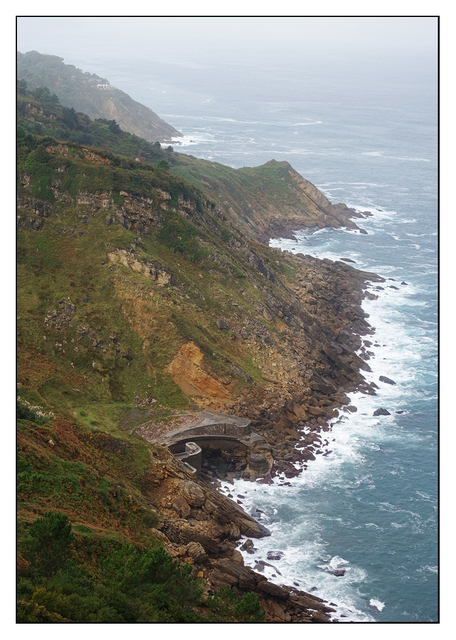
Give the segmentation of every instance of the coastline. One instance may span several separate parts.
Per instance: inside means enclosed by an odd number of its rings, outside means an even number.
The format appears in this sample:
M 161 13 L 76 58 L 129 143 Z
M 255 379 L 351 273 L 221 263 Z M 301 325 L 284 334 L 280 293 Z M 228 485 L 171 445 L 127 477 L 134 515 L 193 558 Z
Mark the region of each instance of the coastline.
M 196 575 L 206 580 L 208 590 L 229 586 L 239 593 L 254 591 L 258 596 L 266 613 L 266 620 L 285 622 L 319 621 L 324 622 L 338 621 L 336 604 L 301 590 L 297 584 L 285 586 L 279 580 L 271 581 L 263 575 L 267 562 L 256 564 L 254 570 L 244 563 L 255 544 L 252 539 L 267 538 L 271 533 L 243 510 L 242 501 L 220 490 L 223 482 L 231 484 L 238 481 L 253 483 L 257 486 L 272 484 L 276 478 L 284 486 L 304 472 L 317 456 L 328 455 L 332 424 L 343 416 L 357 410 L 350 402 L 349 394 L 358 391 L 374 395 L 376 385 L 365 381 L 361 371 L 368 371 L 369 347 L 371 343 L 367 338 L 375 331 L 368 323 L 362 305 L 363 299 L 375 297 L 367 289 L 367 282 L 382 282 L 383 278 L 374 274 L 357 270 L 342 262 L 321 261 L 299 254 L 288 259 L 315 266 L 321 262 L 328 271 L 337 272 L 340 279 L 350 281 L 352 289 L 348 297 L 351 313 L 337 329 L 338 343 L 324 332 L 331 346 L 323 345 L 321 365 L 345 372 L 345 384 L 331 385 L 325 376 L 306 376 L 313 403 L 305 405 L 286 400 L 280 408 L 278 404 L 266 406 L 264 395 L 259 409 L 259 397 L 244 398 L 237 405 L 238 411 L 229 412 L 251 418 L 252 430 L 267 441 L 273 461 L 272 469 L 262 476 L 250 477 L 245 471 L 247 460 L 238 455 L 230 468 L 230 454 L 219 451 L 212 455 L 203 466 L 202 478 L 192 477 L 178 461 L 178 472 L 168 470 L 168 478 L 160 486 L 160 500 L 154 502 L 165 515 L 159 534 L 168 552 L 179 560 L 192 564 Z M 200 498 L 197 486 L 204 491 L 205 499 Z M 350 359 L 341 360 L 349 352 Z M 335 298 L 328 303 L 335 305 Z

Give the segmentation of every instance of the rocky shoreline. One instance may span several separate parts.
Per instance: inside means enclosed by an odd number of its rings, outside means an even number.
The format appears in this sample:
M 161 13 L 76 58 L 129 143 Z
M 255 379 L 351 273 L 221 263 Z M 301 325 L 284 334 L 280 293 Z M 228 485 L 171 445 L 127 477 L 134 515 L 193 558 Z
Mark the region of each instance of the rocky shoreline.
M 283 622 L 337 622 L 335 603 L 329 603 L 315 595 L 290 586 L 278 585 L 268 580 L 263 573 L 266 562 L 257 564 L 254 570 L 245 566 L 242 552 L 253 552 L 255 539 L 271 535 L 265 526 L 243 511 L 241 496 L 231 494 L 225 495 L 219 491 L 220 482 L 243 478 L 243 471 L 249 468 L 249 461 L 243 449 L 227 452 L 215 449 L 205 453 L 202 471 L 199 477 L 192 475 L 180 461 L 171 458 L 167 450 L 162 450 L 154 460 L 154 478 L 148 491 L 143 491 L 152 506 L 160 510 L 163 517 L 155 532 L 172 557 L 192 565 L 195 576 L 205 580 L 208 594 L 228 585 L 241 595 L 249 591 L 256 593 L 265 612 L 266 621 Z M 330 437 L 330 427 L 326 418 L 322 417 L 295 424 L 285 415 L 280 415 L 274 423 L 278 437 L 270 436 L 268 446 L 273 456 L 273 464 L 267 474 L 253 479 L 259 484 L 272 483 L 274 477 L 291 478 L 303 472 L 316 455 L 327 455 Z M 267 554 L 273 568 L 276 557 L 272 551 Z M 255 432 L 266 425 L 258 420 L 254 426 Z
M 286 384 L 277 377 L 274 384 L 265 389 L 256 385 L 232 406 L 229 413 L 250 418 L 252 430 L 261 441 L 260 454 L 268 460 L 267 473 L 252 469 L 252 449 L 240 447 L 229 452 L 216 448 L 206 450 L 200 476 L 193 476 L 180 461 L 170 459 L 169 451 L 162 450 L 163 460 L 155 459 L 155 470 L 160 469 L 149 495 L 150 503 L 164 515 L 157 532 L 169 554 L 192 565 L 196 576 L 205 579 L 208 593 L 228 585 L 240 594 L 249 591 L 256 593 L 266 614 L 266 620 L 280 622 L 335 622 L 336 605 L 293 587 L 276 585 L 265 578 L 261 562 L 253 569 L 245 566 L 240 549 L 241 539 L 245 539 L 241 550 L 247 552 L 254 547 L 253 539 L 270 535 L 266 528 L 242 510 L 242 501 L 219 493 L 220 481 L 231 481 L 236 478 L 270 484 L 278 475 L 283 482 L 302 473 L 317 455 L 327 455 L 330 450 L 330 420 L 356 411 L 346 394 L 360 388 L 366 393 L 375 394 L 376 384 L 367 384 L 360 370 L 369 370 L 368 363 L 370 342 L 365 337 L 372 333 L 361 307 L 362 299 L 368 295 L 366 281 L 382 281 L 378 276 L 356 271 L 344 264 L 320 261 L 327 273 L 324 282 L 328 283 L 333 275 L 331 296 L 327 296 L 324 286 L 307 288 L 297 285 L 304 295 L 314 294 L 322 325 L 314 330 L 312 347 L 313 361 L 307 357 L 308 367 L 300 377 L 306 382 L 304 394 L 301 385 L 299 395 L 291 377 L 287 377 Z M 312 259 L 303 256 L 295 258 L 307 266 L 312 265 Z M 274 556 L 271 552 L 268 557 L 273 567 Z M 337 295 L 343 286 L 345 298 Z
M 251 592 L 256 593 L 265 612 L 265 621 L 286 622 L 330 622 L 335 611 L 335 603 L 328 603 L 316 596 L 292 587 L 276 585 L 268 580 L 262 573 L 246 566 L 239 548 L 241 537 L 247 537 L 242 549 L 253 548 L 253 539 L 270 535 L 267 529 L 243 511 L 241 506 L 218 491 L 216 486 L 204 478 L 193 477 L 180 462 L 171 460 L 164 449 L 155 461 L 153 480 L 142 491 L 149 500 L 150 506 L 160 509 L 162 518 L 157 528 L 153 532 L 162 542 L 167 552 L 177 560 L 191 565 L 195 576 L 204 580 L 206 593 L 211 593 L 223 587 L 230 587 L 240 594 Z

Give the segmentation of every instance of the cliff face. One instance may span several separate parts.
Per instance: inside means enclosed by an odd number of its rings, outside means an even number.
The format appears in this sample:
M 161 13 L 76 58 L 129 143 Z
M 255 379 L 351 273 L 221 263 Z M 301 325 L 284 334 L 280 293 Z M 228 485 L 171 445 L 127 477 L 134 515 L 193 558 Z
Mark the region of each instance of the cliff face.
M 171 143 L 173 138 L 180 138 L 182 134 L 162 119 L 150 109 L 134 100 L 127 94 L 113 86 L 108 89 L 100 90 L 100 93 L 95 96 L 90 95 L 92 108 L 87 107 L 86 101 L 81 100 L 78 106 L 70 105 L 75 107 L 79 106 L 81 111 L 93 118 L 105 118 L 115 120 L 121 129 L 132 134 L 151 142 Z
M 46 87 L 59 98 L 61 104 L 88 115 L 92 119 L 101 118 L 116 121 L 121 129 L 153 143 L 156 141 L 169 143 L 173 137 L 179 137 L 183 135 L 163 120 L 149 108 L 132 99 L 129 95 L 114 87 L 106 80 L 94 74 L 84 73 L 73 65 L 66 65 L 60 57 L 41 54 L 35 51 L 24 53 L 17 52 L 17 77 L 26 81 L 29 89 L 33 90 L 39 87 Z
M 218 164 L 175 153 L 177 159 L 172 168 L 173 173 L 200 187 L 209 198 L 215 201 L 222 212 L 227 223 L 244 232 L 249 237 L 267 245 L 270 238 L 293 237 L 293 231 L 304 229 L 320 229 L 325 227 L 359 229 L 353 218 L 363 218 L 361 214 L 341 204 L 334 205 L 311 183 L 294 170 L 288 162 L 271 160 L 261 167 L 234 169 Z

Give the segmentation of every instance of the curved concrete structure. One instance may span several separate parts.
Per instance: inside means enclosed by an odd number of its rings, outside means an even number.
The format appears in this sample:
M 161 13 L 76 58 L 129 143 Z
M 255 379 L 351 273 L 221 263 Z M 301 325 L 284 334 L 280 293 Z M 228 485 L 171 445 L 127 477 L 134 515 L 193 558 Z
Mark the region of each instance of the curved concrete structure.
M 201 473 L 202 459 L 202 448 L 193 442 L 180 442 L 169 447 L 169 449 L 175 458 L 183 462 L 190 472 L 198 475 Z
M 209 448 L 219 448 L 225 451 L 229 451 L 241 447 L 248 450 L 249 446 L 248 442 L 251 432 L 250 419 L 232 416 L 212 411 L 203 411 L 199 416 L 200 420 L 192 425 L 174 430 L 156 439 L 157 443 L 167 447 L 174 456 L 190 467 L 193 473 L 201 473 L 203 450 Z
M 191 473 L 200 474 L 203 460 L 203 451 L 209 449 L 220 449 L 226 452 L 242 449 L 248 466 L 247 471 L 247 477 L 258 477 L 266 474 L 272 466 L 271 447 L 263 437 L 251 431 L 250 419 L 220 413 L 214 411 L 206 410 L 190 416 L 182 416 L 182 418 L 191 418 L 189 425 L 171 431 L 158 437 L 142 436 L 151 441 L 168 448 L 171 453 L 184 464 Z
M 213 411 L 204 411 L 199 414 L 199 421 L 189 426 L 173 430 L 156 439 L 157 443 L 161 444 L 168 447 L 174 443 L 184 440 L 189 441 L 190 437 L 203 435 L 208 437 L 229 436 L 236 438 L 243 438 L 250 435 L 251 432 L 250 419 L 232 416 Z

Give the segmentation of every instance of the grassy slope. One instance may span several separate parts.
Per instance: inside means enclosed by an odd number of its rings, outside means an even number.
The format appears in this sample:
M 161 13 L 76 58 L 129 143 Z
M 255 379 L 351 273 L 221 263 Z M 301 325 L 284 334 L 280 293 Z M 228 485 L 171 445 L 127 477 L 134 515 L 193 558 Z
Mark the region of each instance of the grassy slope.
M 75 205 L 75 194 L 82 192 L 87 197 L 112 190 L 113 183 L 125 189 L 146 192 L 150 197 L 159 188 L 192 196 L 192 190 L 167 174 L 158 174 L 150 168 L 107 155 L 116 165 L 88 162 L 78 155 L 78 146 L 70 147 L 71 158 L 46 153 L 38 138 L 19 149 L 19 215 L 23 218 L 17 235 L 17 321 L 18 381 L 37 401 L 90 428 L 101 428 L 119 436 L 119 417 L 132 408 L 135 397 L 152 398 L 163 408 L 181 409 L 189 403 L 166 369 L 179 347 L 189 339 L 194 340 L 204 353 L 203 367 L 219 376 L 231 377 L 233 391 L 262 379 L 261 372 L 229 332 L 219 332 L 216 322 L 218 317 L 227 317 L 242 325 L 246 318 L 256 314 L 254 305 L 269 291 L 280 293 L 282 285 L 275 285 L 244 259 L 242 253 L 229 245 L 245 247 L 244 241 L 225 228 L 222 222 L 205 207 L 201 208 L 198 193 L 194 192 L 194 215 L 191 221 L 175 216 L 173 200 L 164 216 L 162 228 L 142 237 L 136 256 L 138 260 L 160 263 L 174 275 L 175 286 L 162 287 L 152 280 L 119 264 L 111 265 L 106 258 L 107 253 L 119 249 L 129 250 L 138 234 L 116 223 L 106 227 L 105 218 L 116 209 L 116 204 L 95 213 L 89 205 Z M 28 219 L 45 222 L 39 231 L 26 227 L 24 221 L 30 213 L 30 197 L 48 195 L 49 217 L 33 216 Z M 274 254 L 266 247 L 252 245 L 250 249 L 270 269 L 281 275 Z M 53 202 L 51 183 L 64 174 L 57 191 L 60 201 Z M 251 383 L 233 374 L 233 365 L 238 366 L 252 378 Z M 187 242 L 176 242 L 176 234 Z M 167 229 L 171 231 L 170 237 L 162 233 Z M 118 203 L 123 199 L 116 190 Z
M 233 300 L 243 307 L 247 304 L 239 292 L 239 281 L 258 280 L 259 275 L 225 244 L 231 235 L 201 202 L 205 199 L 177 179 L 137 163 L 89 149 L 89 158 L 76 146 L 69 146 L 67 155 L 59 155 L 52 140 L 26 138 L 18 150 L 18 197 L 20 222 L 17 235 L 17 367 L 19 419 L 18 424 L 18 510 L 19 540 L 30 530 L 30 523 L 50 509 L 67 514 L 74 528 L 73 564 L 58 575 L 63 582 L 75 571 L 82 571 L 94 590 L 101 572 L 96 555 L 103 557 L 127 543 L 142 549 L 153 549 L 159 544 L 150 529 L 160 517 L 145 501 L 141 488 L 160 481 L 162 464 L 169 456 L 129 433 L 131 428 L 145 419 L 134 398 L 154 399 L 155 416 L 165 419 L 173 410 L 185 408 L 189 401 L 165 370 L 180 345 L 191 338 L 205 351 L 206 366 L 221 375 L 230 373 L 229 362 L 249 368 L 248 358 L 232 342 L 229 332 L 220 336 L 214 319 L 230 311 Z M 120 264 L 110 264 L 105 257 L 109 251 L 130 249 L 138 234 L 116 223 L 107 227 L 104 219 L 122 204 L 121 189 L 156 199 L 157 189 L 175 193 L 162 217 L 162 226 L 143 238 L 134 255 L 140 260 L 160 263 L 172 272 L 177 284 L 165 288 Z M 22 603 L 21 615 L 42 621 L 53 621 L 62 582 L 47 582 L 31 574 L 19 548 Z M 194 222 L 176 219 L 175 204 L 182 195 L 193 200 Z M 96 211 L 97 196 L 109 192 L 115 195 L 110 207 Z M 47 207 L 46 218 L 35 214 L 33 206 L 37 201 Z M 162 232 L 169 229 L 182 235 L 183 243 Z M 25 224 L 26 220 L 44 222 L 39 231 Z M 82 193 L 88 205 L 76 205 L 76 197 Z M 212 260 L 202 249 L 210 245 Z M 249 372 L 259 377 L 259 371 L 250 367 Z
M 162 159 L 169 164 L 172 174 L 197 188 L 221 213 L 225 222 L 234 231 L 239 230 L 264 243 L 269 235 L 288 235 L 293 228 L 324 226 L 342 226 L 357 227 L 350 219 L 354 212 L 343 214 L 338 213 L 318 190 L 296 173 L 287 162 L 270 161 L 259 167 L 235 169 L 216 163 L 173 152 L 171 146 L 163 150 L 158 143 L 151 144 L 136 136 L 125 133 L 111 120 L 92 122 L 88 117 L 60 105 L 38 100 L 33 94 L 22 89 L 18 96 L 18 123 L 25 131 L 33 134 L 48 135 L 58 139 L 96 147 L 132 158 L 140 158 L 143 163 L 155 164 Z

